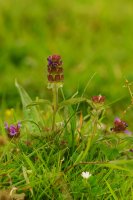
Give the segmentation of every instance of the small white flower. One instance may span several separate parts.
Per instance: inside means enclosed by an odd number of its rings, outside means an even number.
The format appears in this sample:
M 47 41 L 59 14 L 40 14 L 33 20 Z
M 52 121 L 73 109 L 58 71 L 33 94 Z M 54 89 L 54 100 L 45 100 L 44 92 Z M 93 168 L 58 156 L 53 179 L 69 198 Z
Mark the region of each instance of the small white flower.
M 88 172 L 82 172 L 81 175 L 84 179 L 87 179 L 92 175 Z

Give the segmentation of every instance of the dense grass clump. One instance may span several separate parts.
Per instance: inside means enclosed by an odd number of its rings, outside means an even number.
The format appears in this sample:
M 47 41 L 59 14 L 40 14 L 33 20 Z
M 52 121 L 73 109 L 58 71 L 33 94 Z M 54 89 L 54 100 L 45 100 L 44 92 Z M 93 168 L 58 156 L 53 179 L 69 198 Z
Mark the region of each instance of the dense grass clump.
M 60 55 L 52 55 L 48 57 L 47 71 L 48 87 L 53 96 L 53 101 L 45 99 L 37 98 L 33 101 L 23 87 L 16 81 L 15 84 L 19 92 L 22 101 L 23 109 L 23 115 L 13 110 L 9 110 L 6 114 L 6 122 L 1 121 L 0 152 L 0 199 L 22 200 L 27 199 L 40 200 L 45 199 L 66 200 L 95 199 L 100 200 L 102 199 L 129 200 L 133 199 L 133 192 L 132 188 L 133 182 L 132 178 L 133 174 L 133 139 L 132 132 L 125 119 L 127 112 L 132 106 L 132 92 L 130 83 L 126 80 L 125 87 L 128 89 L 131 96 L 131 104 L 123 113 L 123 118 L 116 117 L 113 121 L 107 120 L 106 113 L 110 108 L 110 105 L 106 103 L 106 97 L 101 95 L 94 95 L 90 98 L 84 96 L 87 86 L 79 97 L 77 92 L 67 100 L 63 91 L 64 77 L 64 71 Z M 61 92 L 62 100 L 57 99 Z M 80 106 L 82 103 L 84 106 Z M 85 106 L 85 110 L 82 108 Z

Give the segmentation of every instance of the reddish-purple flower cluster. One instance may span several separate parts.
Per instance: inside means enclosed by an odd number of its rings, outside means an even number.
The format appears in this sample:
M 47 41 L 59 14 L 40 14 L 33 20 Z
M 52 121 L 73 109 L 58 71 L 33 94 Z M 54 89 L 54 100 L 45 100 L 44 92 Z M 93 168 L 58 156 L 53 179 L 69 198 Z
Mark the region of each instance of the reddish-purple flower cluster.
M 97 95 L 99 96 L 93 96 L 92 98 L 92 102 L 95 103 L 104 103 L 105 101 L 105 96 Z
M 127 130 L 128 124 L 124 121 L 123 121 L 117 117 L 116 119 L 115 117 L 114 123 L 114 127 L 110 129 L 112 130 L 110 131 L 117 132 L 123 132 L 128 134 L 131 133 Z
M 5 127 L 8 137 L 11 138 L 16 137 L 17 138 L 20 134 L 21 123 L 19 122 L 15 125 L 10 125 L 9 127 L 8 123 L 5 123 Z
M 47 58 L 48 62 L 48 81 L 51 82 L 62 82 L 64 79 L 62 64 L 61 56 L 59 55 L 52 55 Z

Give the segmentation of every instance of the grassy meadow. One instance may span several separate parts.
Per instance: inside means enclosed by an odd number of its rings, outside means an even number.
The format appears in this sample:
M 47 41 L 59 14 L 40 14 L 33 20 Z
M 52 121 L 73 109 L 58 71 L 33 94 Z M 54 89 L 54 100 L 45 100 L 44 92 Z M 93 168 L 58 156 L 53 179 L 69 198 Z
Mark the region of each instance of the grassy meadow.
M 94 200 L 133 200 L 133 131 L 132 114 L 133 110 L 132 105 L 133 99 L 132 94 L 133 70 L 133 8 L 133 0 L 76 0 L 71 1 L 51 0 L 0 0 L 0 100 L 1 104 L 0 111 L 0 200 L 22 200 L 26 199 L 30 200 Z M 47 78 L 47 56 L 55 54 L 60 55 L 63 62 L 64 76 L 63 88 L 56 88 L 56 83 L 52 85 L 52 89 L 47 88 L 48 81 Z M 90 177 L 83 177 L 82 172 L 90 172 Z M 97 102 L 93 101 L 92 96 L 96 96 Z M 100 102 L 102 96 L 105 96 L 105 101 Z M 16 134 L 13 138 L 11 134 Z M 56 89 L 60 92 L 56 93 Z

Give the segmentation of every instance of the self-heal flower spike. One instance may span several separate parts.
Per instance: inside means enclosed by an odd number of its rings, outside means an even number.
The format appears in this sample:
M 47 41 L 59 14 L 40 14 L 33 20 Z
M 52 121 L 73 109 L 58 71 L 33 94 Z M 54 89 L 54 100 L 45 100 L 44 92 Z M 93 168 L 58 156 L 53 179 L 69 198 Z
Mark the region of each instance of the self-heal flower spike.
M 101 103 L 99 104 L 104 103 L 105 99 L 105 96 L 97 95 L 99 96 L 93 96 L 92 98 L 92 102 L 95 103 Z
M 92 175 L 88 172 L 82 172 L 81 175 L 84 179 L 87 179 Z
M 61 66 L 62 64 L 61 56 L 59 55 L 52 55 L 47 58 L 48 62 L 48 67 L 56 68 L 57 66 Z
M 63 82 L 64 78 L 62 64 L 61 56 L 59 55 L 52 55 L 47 58 L 48 63 L 47 68 L 48 66 L 47 72 L 48 70 L 48 81 L 51 82 L 58 82 L 56 83 L 61 82 Z
M 19 122 L 15 125 L 8 125 L 7 121 L 5 124 L 5 128 L 8 136 L 9 138 L 18 137 L 20 134 L 21 123 Z
M 128 125 L 124 120 L 123 122 L 120 118 L 116 117 L 118 118 L 115 118 L 114 123 L 114 127 L 110 129 L 114 132 L 124 132 L 128 134 L 127 132 L 129 132 L 125 129 L 129 126 Z

